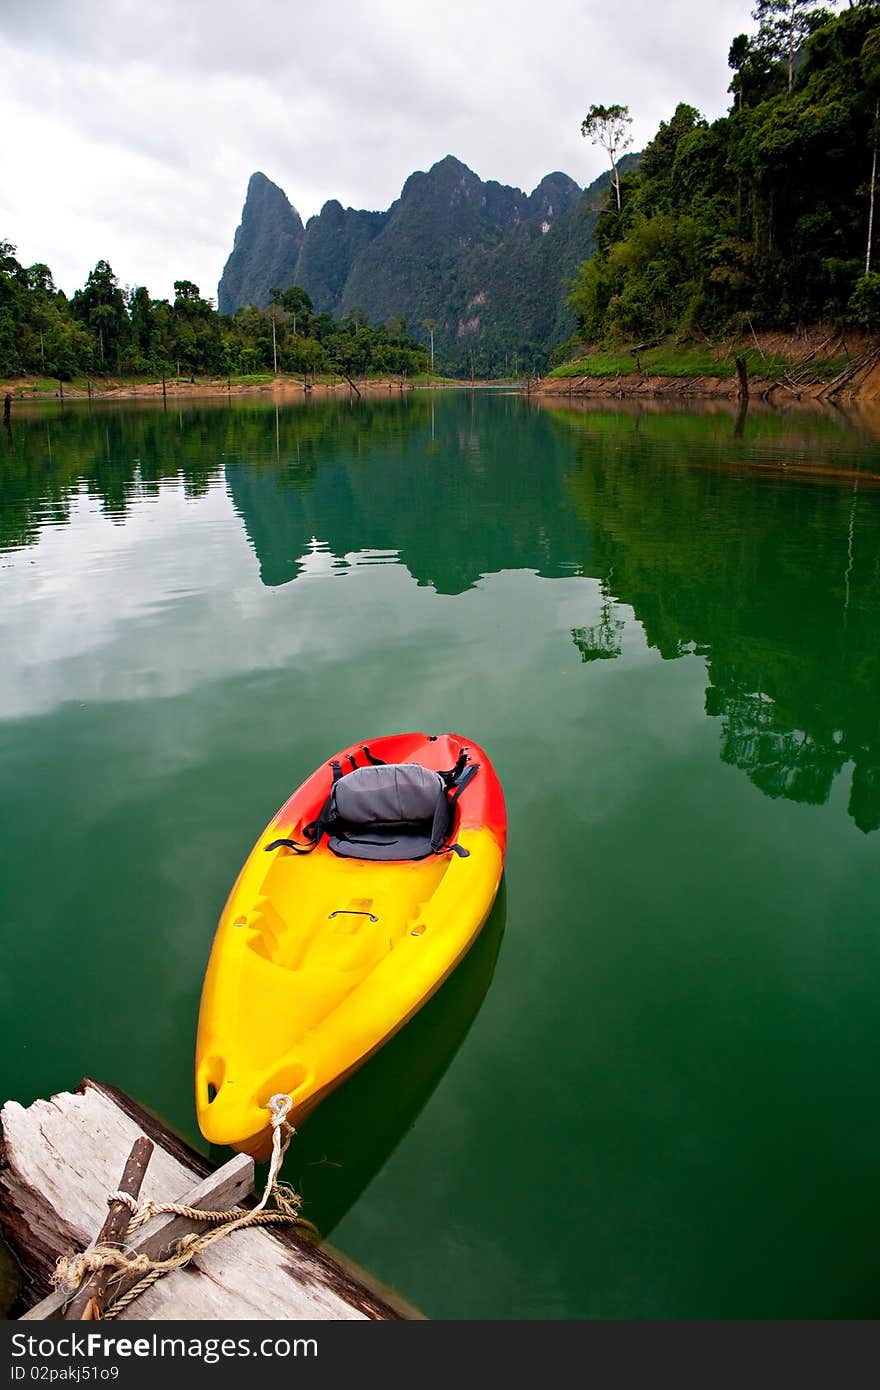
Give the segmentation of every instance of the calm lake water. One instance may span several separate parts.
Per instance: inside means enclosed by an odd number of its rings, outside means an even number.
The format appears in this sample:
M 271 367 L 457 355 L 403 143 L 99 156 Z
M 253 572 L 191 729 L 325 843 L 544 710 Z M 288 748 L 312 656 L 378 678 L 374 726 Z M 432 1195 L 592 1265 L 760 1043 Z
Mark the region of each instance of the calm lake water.
M 263 398 L 167 410 L 103 405 L 14 411 L 11 435 L 0 434 L 0 767 L 4 1040 L 0 1094 L 27 1103 L 91 1076 L 119 1085 L 201 1148 L 192 1102 L 192 1056 L 202 976 L 220 907 L 251 844 L 292 787 L 341 745 L 398 730 L 459 731 L 486 747 L 506 788 L 511 846 L 497 909 L 468 959 L 413 1023 L 315 1113 L 296 1137 L 285 1170 L 323 1234 L 434 1318 L 857 1318 L 878 1316 L 880 867 L 880 486 L 880 446 L 841 416 L 751 414 L 738 432 L 729 413 L 549 409 L 513 395 L 460 393 L 278 407 Z

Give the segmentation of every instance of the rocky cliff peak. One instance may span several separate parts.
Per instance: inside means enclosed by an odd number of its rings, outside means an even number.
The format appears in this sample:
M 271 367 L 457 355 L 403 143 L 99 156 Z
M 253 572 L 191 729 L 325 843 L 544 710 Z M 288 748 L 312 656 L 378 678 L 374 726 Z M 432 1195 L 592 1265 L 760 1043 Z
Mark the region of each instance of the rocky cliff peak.
M 250 178 L 240 224 L 235 233 L 233 250 L 225 265 L 218 288 L 218 308 L 221 313 L 232 313 L 242 305 L 252 303 L 262 306 L 268 303 L 272 287 L 287 288 L 293 281 L 304 233 L 302 220 L 282 189 L 258 170 Z

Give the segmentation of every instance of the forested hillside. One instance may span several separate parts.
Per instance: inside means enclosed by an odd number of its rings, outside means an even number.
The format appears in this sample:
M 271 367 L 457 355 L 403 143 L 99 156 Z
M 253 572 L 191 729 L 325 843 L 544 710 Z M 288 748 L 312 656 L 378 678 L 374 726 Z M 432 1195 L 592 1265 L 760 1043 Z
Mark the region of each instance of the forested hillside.
M 871 262 L 880 106 L 880 4 L 851 3 L 839 16 L 796 0 L 760 0 L 756 8 L 757 33 L 735 37 L 730 48 L 732 110 L 711 124 L 691 105 L 680 104 L 646 148 L 639 165 L 621 178 L 621 207 L 610 197 L 596 226 L 597 253 L 581 265 L 573 298 L 584 339 L 605 343 L 675 337 L 700 341 L 728 333 L 820 323 L 880 328 L 880 276 Z
M 562 247 L 574 237 L 578 254 L 568 270 L 571 275 L 582 255 L 592 249 L 592 216 L 582 207 L 583 192 L 571 178 L 559 172 L 546 176 L 531 195 L 491 181 L 485 182 L 459 161 L 449 156 L 426 173 L 413 174 L 387 216 L 386 224 L 353 264 L 338 306 L 343 314 L 358 304 L 379 321 L 396 311 L 414 325 L 434 321 L 437 353 L 452 372 L 499 376 L 517 367 L 543 366 L 553 345 L 556 310 L 565 297 Z M 308 279 L 300 273 L 297 280 L 309 289 Z

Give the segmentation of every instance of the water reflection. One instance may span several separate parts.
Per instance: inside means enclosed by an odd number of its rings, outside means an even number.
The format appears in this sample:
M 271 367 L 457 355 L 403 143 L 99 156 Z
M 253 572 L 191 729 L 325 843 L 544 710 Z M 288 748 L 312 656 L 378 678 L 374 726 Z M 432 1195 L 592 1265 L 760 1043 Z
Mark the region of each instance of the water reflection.
M 175 412 L 167 414 L 152 408 L 125 409 L 106 407 L 94 410 L 78 405 L 65 409 L 17 410 L 9 429 L 0 439 L 0 552 L 36 543 L 45 527 L 69 522 L 73 505 L 82 495 L 99 500 L 104 514 L 116 521 L 124 521 L 135 498 L 157 496 L 164 484 L 180 479 L 188 497 L 203 497 L 221 467 L 212 443 L 215 429 L 224 416 L 211 412 L 212 425 Z
M 880 648 L 876 639 L 880 600 L 880 491 L 854 480 L 775 478 L 753 482 L 734 466 L 741 460 L 717 439 L 699 438 L 699 427 L 686 417 L 627 418 L 591 415 L 560 421 L 575 443 L 578 467 L 570 478 L 571 494 L 590 532 L 592 560 L 612 579 L 615 600 L 632 608 L 650 643 L 667 660 L 695 652 L 705 657 L 709 680 L 705 713 L 721 721 L 721 759 L 741 769 L 765 795 L 817 805 L 827 801 L 837 774 L 852 764 L 849 815 L 864 833 L 880 828 Z M 825 470 L 837 420 L 821 417 L 818 439 L 799 417 L 794 428 L 782 431 L 775 419 L 760 461 L 768 466 L 795 453 L 806 468 L 811 456 Z M 619 628 L 607 586 L 600 624 L 571 634 L 585 660 L 620 653 Z M 849 475 L 865 465 L 858 452 L 842 456 Z
M 481 403 L 482 428 L 476 427 L 474 400 L 461 395 L 436 401 L 433 395 L 415 395 L 399 406 L 369 401 L 355 411 L 326 410 L 318 417 L 324 428 L 304 439 L 299 425 L 279 465 L 272 460 L 226 464 L 226 480 L 232 500 L 259 560 L 261 581 L 272 588 L 289 582 L 302 572 L 302 557 L 317 539 L 339 558 L 365 551 L 385 552 L 399 558 L 419 584 L 451 596 L 468 590 L 484 575 L 507 569 L 530 569 L 548 576 L 578 572 L 585 549 L 583 525 L 564 503 L 563 478 L 571 453 L 548 419 L 528 416 L 515 396 Z
M 571 636 L 584 662 L 613 659 L 623 654 L 623 639 L 626 627 L 625 619 L 618 615 L 611 590 L 613 571 L 600 582 L 600 608 L 597 622 L 589 626 L 582 626 L 571 629 Z
M 841 773 L 852 769 L 848 814 L 865 833 L 880 828 L 880 660 L 876 635 L 880 601 L 880 489 L 873 485 L 876 451 L 870 420 L 817 412 L 785 416 L 753 410 L 742 420 L 721 406 L 685 414 L 641 403 L 610 409 L 541 409 L 516 397 L 408 393 L 404 398 L 283 406 L 258 401 L 176 411 L 102 407 L 19 413 L 0 438 L 0 551 L 35 545 L 45 528 L 68 524 L 77 498 L 96 498 L 105 516 L 122 524 L 136 501 L 155 497 L 172 484 L 194 499 L 223 485 L 254 552 L 262 585 L 276 589 L 304 576 L 331 575 L 367 564 L 397 563 L 437 594 L 462 595 L 487 575 L 515 569 L 549 577 L 589 576 L 600 582 L 599 604 L 589 620 L 568 630 L 584 664 L 626 659 L 626 623 L 635 621 L 664 660 L 697 654 L 707 663 L 706 715 L 719 722 L 721 759 L 745 772 L 763 794 L 816 805 L 826 801 Z

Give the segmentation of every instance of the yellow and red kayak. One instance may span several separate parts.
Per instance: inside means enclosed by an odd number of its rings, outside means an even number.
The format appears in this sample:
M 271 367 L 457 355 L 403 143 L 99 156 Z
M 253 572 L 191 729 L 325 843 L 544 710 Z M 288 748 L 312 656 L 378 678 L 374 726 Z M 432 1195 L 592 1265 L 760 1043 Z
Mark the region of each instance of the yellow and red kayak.
M 289 1093 L 294 1103 L 287 1119 L 294 1124 L 406 1023 L 447 977 L 471 945 L 490 912 L 500 882 L 506 844 L 506 813 L 500 781 L 483 750 L 458 735 L 407 733 L 352 745 L 321 766 L 293 793 L 267 827 L 244 864 L 220 917 L 203 985 L 196 1052 L 196 1109 L 205 1139 L 265 1159 L 271 1146 L 270 1096 Z

